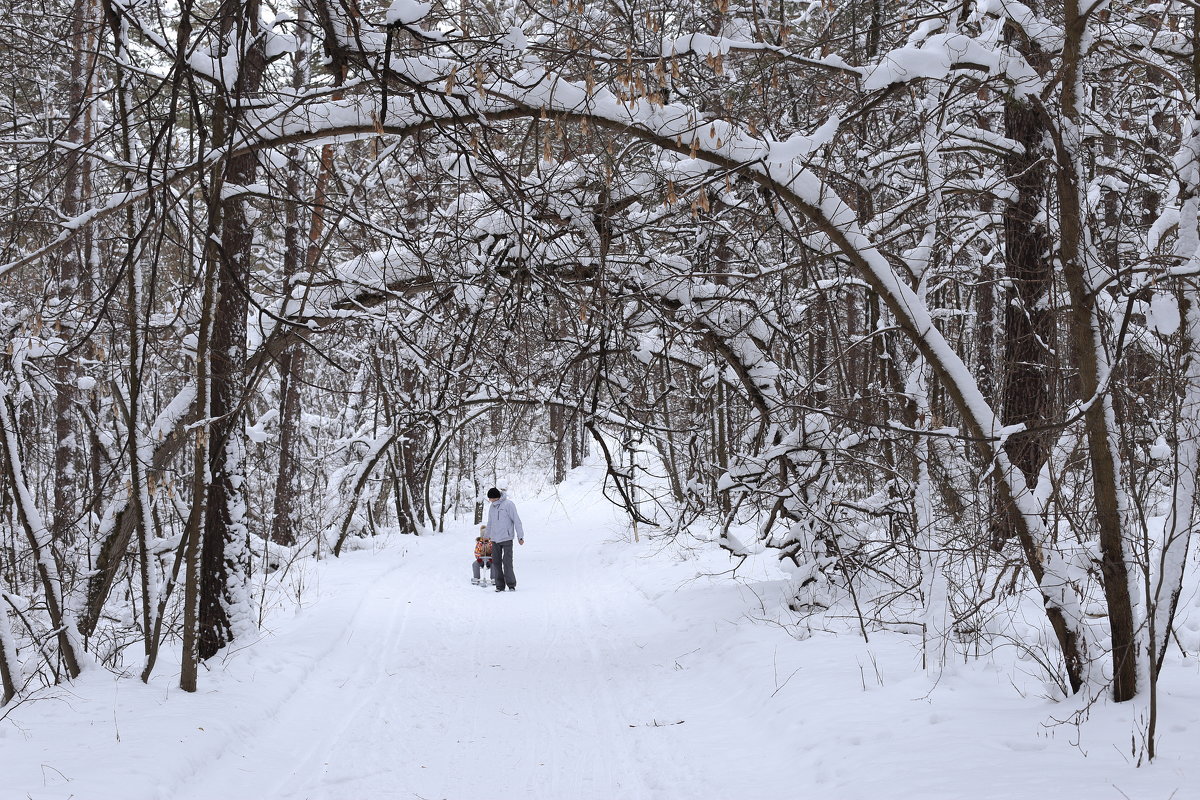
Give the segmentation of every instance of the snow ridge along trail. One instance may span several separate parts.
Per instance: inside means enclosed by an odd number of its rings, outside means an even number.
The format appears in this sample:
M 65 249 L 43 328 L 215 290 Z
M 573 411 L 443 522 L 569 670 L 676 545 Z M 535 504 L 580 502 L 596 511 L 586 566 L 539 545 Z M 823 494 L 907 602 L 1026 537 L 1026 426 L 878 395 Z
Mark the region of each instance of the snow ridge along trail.
M 394 549 L 349 555 L 350 560 L 392 560 L 396 566 L 353 586 L 321 587 L 336 597 L 304 612 L 318 629 L 337 630 L 324 616 L 353 602 L 357 607 L 336 640 L 273 715 L 248 723 L 217 758 L 168 788 L 163 797 L 196 800 L 216 798 L 503 800 L 510 798 L 645 798 L 752 797 L 764 763 L 740 766 L 723 734 L 753 728 L 751 719 L 705 718 L 694 687 L 685 687 L 676 659 L 688 649 L 667 617 L 612 564 L 607 551 L 631 546 L 611 539 L 611 530 L 584 530 L 547 502 L 555 519 L 539 515 L 541 504 L 525 503 L 528 539 L 515 553 L 519 591 L 502 593 L 470 585 L 471 530 L 403 541 L 403 557 Z M 788 759 L 780 741 L 758 741 L 756 752 L 773 751 L 781 774 Z M 306 638 L 303 621 L 294 632 Z

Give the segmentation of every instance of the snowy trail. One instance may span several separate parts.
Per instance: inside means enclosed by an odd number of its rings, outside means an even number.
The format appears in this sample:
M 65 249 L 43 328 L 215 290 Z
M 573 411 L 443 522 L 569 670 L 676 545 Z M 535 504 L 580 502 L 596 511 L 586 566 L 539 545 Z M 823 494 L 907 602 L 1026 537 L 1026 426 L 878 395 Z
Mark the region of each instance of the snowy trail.
M 0 718 L 0 800 L 789 800 L 812 797 L 833 800 L 1025 800 L 1047 796 L 1163 800 L 1195 796 L 1194 731 L 1200 730 L 1200 685 L 1193 661 L 1172 673 L 1171 700 L 1161 715 L 1163 762 L 1152 769 L 1136 769 L 1126 751 L 1139 709 L 1129 704 L 1093 707 L 1086 726 L 1060 722 L 1072 709 L 1038 697 L 1037 667 L 1002 657 L 921 670 L 919 638 L 873 631 L 869 645 L 856 635 L 808 634 L 781 612 L 789 586 L 772 554 L 737 565 L 712 545 L 629 541 L 625 521 L 597 496 L 598 473 L 579 472 L 557 493 L 517 500 L 528 530 L 527 545 L 515 548 L 519 591 L 501 595 L 469 584 L 474 531 L 462 524 L 444 535 L 360 540 L 367 549 L 319 562 L 303 561 L 272 580 L 261 638 L 246 637 L 206 665 L 197 694 L 180 693 L 173 652 L 149 685 L 93 668 L 76 682 L 36 693 Z M 1024 697 L 1014 691 L 1014 676 L 1023 677 Z
M 500 594 L 468 584 L 470 538 L 450 535 L 426 538 L 395 568 L 362 589 L 364 595 L 338 644 L 312 669 L 276 715 L 254 724 L 212 763 L 165 794 L 181 800 L 228 797 L 333 800 L 356 798 L 675 798 L 752 796 L 764 763 L 787 764 L 786 753 L 771 741 L 756 742 L 757 751 L 779 749 L 777 760 L 766 757 L 752 770 L 741 768 L 720 741 L 724 732 L 754 730 L 753 719 L 730 719 L 725 712 L 696 717 L 695 689 L 677 686 L 675 625 L 615 570 L 601 568 L 601 543 L 593 531 L 567 534 L 535 526 L 526 545 L 516 549 L 519 592 Z M 695 747 L 702 733 L 709 733 L 716 749 Z

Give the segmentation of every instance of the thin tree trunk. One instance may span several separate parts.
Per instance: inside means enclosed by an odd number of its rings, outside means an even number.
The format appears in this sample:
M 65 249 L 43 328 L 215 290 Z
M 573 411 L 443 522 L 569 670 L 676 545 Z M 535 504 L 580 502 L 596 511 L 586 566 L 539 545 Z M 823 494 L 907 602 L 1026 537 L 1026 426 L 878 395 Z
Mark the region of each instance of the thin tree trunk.
M 1198 489 L 1197 472 L 1200 468 L 1200 292 L 1190 287 L 1182 295 L 1184 329 L 1181 343 L 1184 383 L 1182 402 L 1178 414 L 1176 439 L 1175 478 L 1172 485 L 1173 501 L 1163 532 L 1158 571 L 1151 600 L 1152 624 L 1150 633 L 1152 690 L 1163 663 L 1183 588 L 1190 543 L 1196 529 L 1194 521 Z M 1184 140 L 1181 147 L 1180 194 L 1179 236 L 1176 245 L 1176 254 L 1185 268 L 1200 263 L 1200 105 L 1184 126 Z M 1200 98 L 1200 47 L 1195 47 L 1192 54 L 1191 86 L 1194 98 Z M 1192 40 L 1200 42 L 1200 9 L 1192 9 Z
M 69 112 L 72 116 L 65 138 L 69 146 L 64 180 L 62 210 L 64 218 L 72 219 L 80 215 L 88 203 L 90 164 L 85 154 L 92 132 L 92 117 L 90 107 L 93 35 L 97 15 L 94 0 L 77 0 L 71 14 L 72 59 L 70 73 Z M 77 353 L 66 351 L 54 357 L 55 390 L 54 411 L 55 417 L 54 510 L 50 535 L 56 541 L 71 545 L 76 537 L 75 524 L 80 515 L 79 488 L 83 480 L 78 407 L 79 399 Z M 81 284 L 87 279 L 87 245 L 91 232 L 85 232 L 83 238 L 55 259 L 55 297 L 52 305 L 61 337 L 65 340 L 71 339 L 80 305 Z
M 0 589 L 0 707 L 7 705 L 15 695 L 17 691 L 14 675 L 18 672 L 19 667 L 15 642 L 9 621 L 6 597 Z
M 1078 366 L 1081 396 L 1087 404 L 1084 417 L 1101 556 L 1101 567 L 1112 645 L 1114 699 L 1119 702 L 1136 696 L 1139 663 L 1131 586 L 1130 557 L 1123 535 L 1125 512 L 1125 490 L 1118 450 L 1115 408 L 1107 383 L 1111 369 L 1104 349 L 1097 298 L 1098 287 L 1093 279 L 1095 265 L 1085 240 L 1083 187 L 1079 151 L 1081 141 L 1078 81 L 1082 57 L 1081 46 L 1087 23 L 1076 0 L 1066 0 L 1061 101 L 1062 122 L 1057 189 L 1060 212 L 1060 255 L 1072 306 L 1070 316 L 1072 346 Z
M 301 341 L 294 341 L 284 350 L 279 360 L 280 386 L 280 450 L 270 538 L 277 543 L 290 546 L 296 541 L 302 488 L 300 483 L 301 403 L 301 387 L 306 361 L 306 351 Z M 303 172 L 298 147 L 290 151 L 287 190 L 287 221 L 285 234 L 286 244 L 283 268 L 283 297 L 292 298 L 295 291 L 295 275 L 302 270 L 311 272 L 319 256 L 324 229 L 326 193 L 333 162 L 333 146 L 326 144 L 322 148 L 315 184 L 306 246 L 301 246 L 299 203 Z M 309 80 L 311 37 L 306 33 L 307 9 L 301 6 L 297 21 L 302 32 L 299 46 L 295 54 L 293 88 L 300 92 Z M 287 313 L 298 313 L 301 309 L 289 309 Z
M 567 469 L 567 449 L 566 444 L 569 433 L 567 426 L 567 415 L 560 403 L 549 404 L 548 410 L 552 452 L 552 483 L 556 485 L 560 484 L 565 480 Z
M 203 266 L 201 304 L 196 350 L 196 395 L 201 423 L 195 426 L 193 459 L 192 504 L 184 533 L 184 609 L 180 687 L 185 691 L 196 692 L 200 652 L 200 612 L 203 575 L 202 553 L 205 530 L 205 511 L 211 479 L 209 472 L 212 419 L 211 365 L 210 356 L 215 299 L 220 272 L 221 253 L 217 237 L 221 213 L 220 198 L 223 186 L 223 169 L 219 166 L 213 168 L 208 200 L 209 227 L 205 242 Z
M 18 521 L 28 540 L 45 597 L 46 606 L 67 674 L 72 678 L 77 677 L 81 670 L 82 643 L 75 622 L 63 604 L 62 585 L 55 557 L 52 551 L 53 540 L 34 501 L 26 479 L 18 442 L 16 413 L 9 387 L 0 382 L 0 446 L 3 450 L 5 468 L 13 493 Z

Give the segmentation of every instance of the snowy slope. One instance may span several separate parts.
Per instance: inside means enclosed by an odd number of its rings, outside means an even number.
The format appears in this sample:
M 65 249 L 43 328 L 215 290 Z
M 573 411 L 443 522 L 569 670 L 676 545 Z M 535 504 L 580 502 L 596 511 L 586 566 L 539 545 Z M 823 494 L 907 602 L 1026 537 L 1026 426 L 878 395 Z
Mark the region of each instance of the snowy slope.
M 1016 692 L 1009 662 L 974 663 L 935 675 L 923 672 L 911 637 L 876 633 L 868 646 L 858 637 L 820 633 L 800 641 L 779 608 L 786 583 L 768 558 L 747 562 L 731 577 L 728 557 L 709 549 L 631 541 L 621 521 L 597 499 L 595 473 L 580 470 L 559 492 L 536 499 L 513 495 L 527 523 L 528 541 L 516 551 L 519 592 L 501 595 L 469 585 L 473 530 L 462 524 L 446 535 L 396 538 L 295 573 L 287 585 L 303 605 L 293 611 L 281 597 L 261 640 L 230 653 L 201 678 L 201 691 L 192 697 L 173 688 L 178 677 L 165 669 L 148 687 L 95 669 L 73 687 L 59 687 L 19 706 L 0 725 L 0 798 L 109 800 L 243 798 L 508 800 L 512 798 L 821 798 L 825 800 L 1086 797 L 1147 799 L 1200 797 L 1200 768 L 1190 762 L 1200 724 L 1200 672 L 1195 662 L 1171 668 L 1159 762 L 1141 770 L 1128 764 L 1134 707 L 1094 706 L 1084 726 L 1052 723 L 1074 710 Z

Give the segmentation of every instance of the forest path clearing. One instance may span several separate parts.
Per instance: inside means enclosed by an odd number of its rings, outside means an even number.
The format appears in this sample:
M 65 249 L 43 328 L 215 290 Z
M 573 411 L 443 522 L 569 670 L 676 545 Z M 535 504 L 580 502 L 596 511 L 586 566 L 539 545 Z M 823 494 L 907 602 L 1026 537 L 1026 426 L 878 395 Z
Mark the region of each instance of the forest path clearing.
M 690 648 L 680 639 L 677 622 L 663 614 L 616 569 L 604 568 L 604 534 L 563 518 L 531 521 L 527 543 L 514 552 L 519 591 L 502 593 L 469 584 L 472 537 L 461 533 L 392 541 L 405 546 L 349 558 L 394 561 L 394 566 L 359 586 L 361 594 L 339 637 L 272 716 L 247 723 L 219 757 L 166 793 L 180 800 L 227 798 L 498 800 L 513 798 L 642 798 L 754 797 L 766 763 L 783 772 L 788 759 L 781 742 L 753 742 L 753 766 L 738 758 L 727 737 L 755 730 L 749 710 L 732 719 L 725 708 L 707 708 L 677 662 Z M 346 607 L 354 594 L 341 588 L 336 606 Z M 325 616 L 323 603 L 305 613 Z

